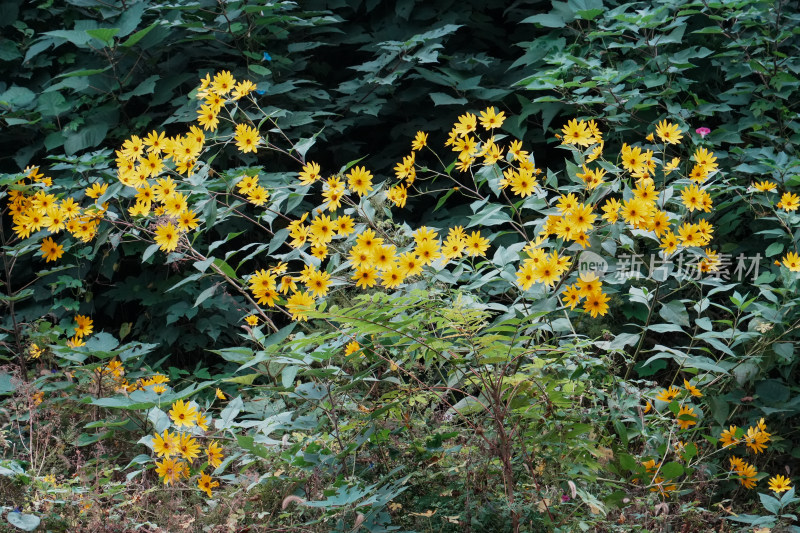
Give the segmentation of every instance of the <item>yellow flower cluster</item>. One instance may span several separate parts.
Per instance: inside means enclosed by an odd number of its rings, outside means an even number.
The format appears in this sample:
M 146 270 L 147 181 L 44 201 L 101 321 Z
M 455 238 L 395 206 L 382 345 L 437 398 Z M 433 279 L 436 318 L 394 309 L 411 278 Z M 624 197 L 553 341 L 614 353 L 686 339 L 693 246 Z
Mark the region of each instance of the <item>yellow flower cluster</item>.
M 800 208 L 800 196 L 794 193 L 786 191 L 782 194 L 780 200 L 776 205 L 777 208 L 789 212 L 793 212 Z M 782 264 L 788 269 L 793 272 L 800 272 L 800 256 L 796 251 L 790 251 L 782 258 Z M 758 191 L 763 192 L 773 192 L 777 190 L 777 185 L 766 180 L 758 183 L 753 183 L 753 188 Z M 780 261 L 775 264 L 780 264 Z
M 762 417 L 756 425 L 748 428 L 746 432 L 733 425 L 721 433 L 719 440 L 720 444 L 725 448 L 740 444 L 744 444 L 751 452 L 756 454 L 761 453 L 766 450 L 767 446 L 771 439 L 771 434 L 766 431 L 766 424 Z
M 148 378 L 140 378 L 133 383 L 129 383 L 127 380 L 123 380 L 119 386 L 125 390 L 128 393 L 138 390 L 144 390 L 148 387 L 152 387 L 153 391 L 158 394 L 162 394 L 167 391 L 167 384 L 170 380 L 168 376 L 157 373 Z
M 153 451 L 162 461 L 156 461 L 156 472 L 165 484 L 174 484 L 190 476 L 189 466 L 201 456 L 201 447 L 197 440 L 188 433 L 180 431 L 175 432 L 165 429 L 162 434 L 155 433 L 152 442 Z M 190 429 L 196 425 L 204 431 L 208 429 L 209 420 L 198 412 L 193 404 L 178 400 L 172 406 L 169 416 L 175 428 L 185 427 Z M 211 441 L 203 452 L 204 459 L 213 469 L 220 466 L 224 457 L 222 447 L 215 441 Z M 212 497 L 211 489 L 219 486 L 219 482 L 213 481 L 211 477 L 202 471 L 198 481 L 198 488 Z
M 219 123 L 219 114 L 230 96 L 230 100 L 234 102 L 239 100 L 255 91 L 257 87 L 251 81 L 247 80 L 237 82 L 228 70 L 215 74 L 213 80 L 208 73 L 201 81 L 201 85 L 197 93 L 197 98 L 204 102 L 198 111 L 198 121 L 205 130 L 216 131 Z
M 408 278 L 420 275 L 425 267 L 438 259 L 445 263 L 465 256 L 479 256 L 484 254 L 489 246 L 489 240 L 476 231 L 467 234 L 462 227 L 458 226 L 450 229 L 443 243 L 435 230 L 423 227 L 414 232 L 412 245 L 400 251 L 394 243 L 388 243 L 371 228 L 366 228 L 356 235 L 354 244 L 350 247 L 348 256 L 352 271 L 350 278 L 357 288 L 368 289 L 380 284 L 387 289 L 396 288 Z M 306 263 L 297 276 L 284 276 L 281 280 L 279 289 L 277 274 L 274 269 L 257 271 L 249 280 L 250 288 L 259 303 L 275 307 L 280 293 L 291 293 L 287 300 L 287 308 L 295 319 L 304 320 L 308 317 L 304 311 L 314 308 L 314 298 L 326 297 L 333 283 L 330 273 Z M 323 261 L 327 257 L 329 244 L 337 237 L 347 237 L 354 232 L 355 226 L 351 217 L 343 216 L 333 219 L 322 213 L 305 226 L 306 214 L 289 224 L 291 245 L 298 248 L 310 242 L 312 254 Z M 305 285 L 305 290 L 299 290 L 296 285 L 297 281 Z
M 97 232 L 99 223 L 108 207 L 107 203 L 99 207 L 94 205 L 83 210 L 73 197 L 59 200 L 54 194 L 47 193 L 47 188 L 52 187 L 52 178 L 46 177 L 39 171 L 39 167 L 28 167 L 24 178 L 16 182 L 8 191 L 8 210 L 12 217 L 13 230 L 18 238 L 23 239 L 30 237 L 32 233 L 42 230 L 48 231 L 53 236 L 65 230 L 76 238 L 84 242 L 92 241 Z M 64 248 L 50 237 L 44 237 L 40 250 L 46 262 L 56 261 L 64 255 Z M 104 193 L 108 184 L 95 183 L 85 191 L 87 197 L 97 199 Z
M 735 456 L 729 457 L 730 470 L 736 474 L 738 480 L 745 488 L 750 489 L 755 488 L 757 482 L 756 478 L 758 474 L 754 466 Z
M 74 334 L 67 344 L 72 347 L 76 347 L 85 345 L 84 338 L 92 333 L 93 329 L 93 322 L 90 317 L 82 315 L 76 315 L 75 318 Z
M 255 85 L 248 81 L 237 82 L 227 70 L 215 75 L 212 81 L 209 74 L 202 81 L 197 96 L 205 102 L 198 113 L 198 126 L 193 124 L 185 134 L 166 138 L 165 132 L 153 131 L 143 139 L 135 135 L 124 141 L 121 148 L 116 153 L 117 177 L 122 184 L 135 190 L 135 204 L 127 210 L 131 216 L 148 216 L 155 203 L 154 215 L 159 219 L 155 222 L 154 239 L 162 251 L 171 252 L 177 250 L 182 233 L 194 230 L 199 224 L 197 214 L 188 209 L 188 195 L 178 190 L 180 184 L 172 178 L 191 177 L 198 160 L 206 148 L 206 137 L 204 131 L 216 131 L 219 120 L 218 115 L 229 101 L 236 102 L 256 89 Z M 233 140 L 241 153 L 256 153 L 262 140 L 256 127 L 246 124 L 236 124 Z M 257 206 L 263 206 L 269 197 L 268 191 L 259 185 L 256 177 L 247 176 L 238 183 L 238 190 L 251 203 Z

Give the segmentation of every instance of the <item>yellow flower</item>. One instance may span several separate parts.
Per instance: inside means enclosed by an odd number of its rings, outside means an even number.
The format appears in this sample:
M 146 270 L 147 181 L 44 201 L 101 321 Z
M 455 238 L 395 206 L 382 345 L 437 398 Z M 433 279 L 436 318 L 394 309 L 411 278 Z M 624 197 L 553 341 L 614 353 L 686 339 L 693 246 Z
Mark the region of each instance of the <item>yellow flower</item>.
M 156 462 L 156 472 L 163 480 L 164 484 L 173 484 L 180 480 L 184 473 L 186 466 L 182 461 L 169 457 L 160 462 Z
M 399 256 L 399 264 L 405 278 L 415 276 L 421 273 L 423 268 L 423 265 L 417 256 L 412 252 L 408 252 Z
M 479 231 L 473 231 L 470 236 L 466 237 L 465 244 L 466 253 L 470 256 L 475 256 L 484 255 L 489 246 L 489 240 L 481 236 Z
M 428 134 L 421 131 L 418 131 L 415 136 L 414 140 L 412 142 L 412 150 L 416 151 L 420 150 L 427 145 L 427 140 Z
M 335 235 L 336 228 L 329 217 L 326 215 L 321 215 L 311 222 L 309 232 L 309 239 L 313 245 L 320 246 L 325 245 L 331 241 Z
M 175 192 L 163 199 L 163 204 L 165 211 L 165 213 L 173 217 L 178 217 L 183 212 L 187 210 L 187 202 L 186 195 L 178 192 Z
M 694 153 L 693 158 L 696 162 L 698 166 L 703 167 L 707 175 L 716 171 L 718 167 L 716 162 L 716 158 L 713 153 L 702 147 L 698 147 Z
M 800 256 L 793 252 L 788 252 L 786 256 L 783 259 L 783 264 L 791 271 L 796 272 L 800 272 Z
M 178 228 L 182 231 L 190 231 L 196 228 L 199 224 L 198 220 L 195 213 L 191 211 L 185 210 L 179 214 L 178 219 Z
M 297 292 L 292 294 L 287 301 L 287 309 L 291 314 L 293 320 L 300 320 L 304 321 L 308 318 L 306 314 L 308 310 L 314 310 L 314 300 L 310 293 L 304 292 Z
M 78 338 L 82 338 L 92 333 L 93 327 L 93 323 L 92 319 L 87 316 L 81 315 L 76 315 L 75 320 L 76 323 L 74 336 Z
M 67 341 L 66 345 L 73 348 L 77 347 L 84 346 L 85 342 L 81 338 L 76 335 Z
M 622 206 L 618 200 L 613 198 L 609 198 L 603 206 L 602 209 L 604 213 L 602 216 L 602 218 L 613 224 L 618 220 L 619 211 Z
M 594 137 L 591 131 L 587 127 L 586 122 L 573 119 L 562 129 L 563 137 L 562 144 L 570 145 L 575 144 L 582 146 L 587 147 L 593 144 Z
M 315 297 L 321 297 L 326 295 L 331 282 L 331 278 L 329 273 L 325 271 L 314 270 L 307 278 L 305 282 L 308 290 Z
M 181 400 L 177 400 L 172 406 L 172 408 L 169 412 L 169 415 L 176 427 L 181 427 L 183 426 L 190 427 L 194 426 L 198 414 L 194 406 Z
M 681 131 L 676 124 L 669 123 L 665 120 L 661 120 L 656 127 L 656 133 L 662 142 L 669 144 L 678 144 L 682 138 Z
M 378 270 L 383 271 L 388 269 L 391 267 L 395 260 L 396 249 L 394 245 L 381 245 L 373 251 L 370 263 Z
M 384 287 L 389 288 L 395 288 L 403 282 L 403 272 L 399 265 L 395 262 L 392 262 L 384 271 L 381 277 L 382 282 Z
M 628 224 L 635 227 L 641 226 L 645 224 L 652 211 L 652 205 L 648 202 L 634 197 L 624 202 L 621 209 L 621 214 L 624 221 Z
M 215 397 L 221 400 L 225 400 L 226 398 L 225 394 L 220 390 L 222 389 L 217 388 L 215 391 Z
M 787 192 L 782 195 L 780 202 L 777 205 L 778 208 L 783 209 L 787 211 L 796 211 L 800 205 L 800 197 L 792 192 Z
M 736 425 L 731 425 L 730 427 L 722 432 L 719 439 L 720 444 L 722 444 L 723 448 L 735 445 L 739 443 L 739 438 L 736 437 L 736 433 L 738 429 Z
M 164 429 L 163 436 L 156 433 L 153 439 L 153 451 L 160 457 L 170 457 L 178 452 L 177 446 L 175 441 L 176 435 L 170 433 L 168 429 Z
M 103 195 L 106 191 L 108 187 L 108 183 L 99 184 L 101 183 L 94 183 L 91 187 L 86 189 L 85 193 L 87 197 L 91 198 L 96 199 Z
M 320 176 L 321 166 L 314 162 L 310 162 L 305 165 L 299 175 L 302 185 L 309 185 L 320 179 L 321 175 Z
M 777 187 L 776 184 L 766 180 L 765 181 L 753 183 L 753 187 L 757 190 L 761 192 L 770 192 L 775 191 Z
M 271 272 L 262 269 L 254 274 L 249 280 L 250 285 L 250 289 L 256 297 L 259 304 L 266 303 L 270 306 L 274 306 L 274 299 L 277 297 L 276 292 L 276 276 Z
M 537 185 L 537 181 L 531 171 L 521 169 L 518 171 L 511 169 L 509 169 L 504 173 L 513 193 L 523 198 L 532 195 Z
M 217 94 L 224 95 L 230 92 L 234 88 L 236 81 L 229 71 L 222 71 L 214 76 L 211 86 L 211 90 Z
M 400 179 L 408 178 L 414 175 L 415 171 L 415 152 L 409 155 L 404 157 L 402 162 L 397 164 L 394 168 L 397 178 Z
M 340 217 L 333 221 L 336 228 L 337 235 L 342 236 L 346 236 L 352 233 L 355 229 L 355 225 L 353 219 L 348 215 L 340 216 Z
M 353 341 L 346 346 L 345 353 L 346 356 L 350 355 L 353 353 L 357 352 L 361 348 L 359 344 L 357 342 Z
M 177 449 L 183 458 L 190 461 L 199 456 L 200 447 L 197 443 L 196 439 L 187 434 L 181 433 Z
M 373 190 L 372 181 L 373 176 L 371 172 L 364 167 L 355 166 L 347 175 L 349 188 L 361 196 L 365 196 L 368 192 Z
M 565 306 L 569 306 L 573 310 L 579 304 L 582 297 L 579 289 L 574 285 L 568 285 L 562 295 L 562 301 Z
M 646 163 L 647 159 L 646 154 L 643 154 L 640 147 L 632 147 L 623 142 L 621 153 L 622 164 L 625 170 L 632 173 L 640 172 L 646 168 Z
M 695 224 L 683 223 L 678 229 L 679 237 L 681 246 L 689 247 L 696 246 L 700 246 L 703 239 L 699 232 L 697 225 Z
M 204 130 L 216 131 L 219 121 L 217 112 L 211 106 L 204 105 L 197 111 L 198 117 L 197 121 L 202 126 Z
M 202 473 L 198 481 L 198 485 L 199 489 L 207 494 L 209 498 L 212 497 L 212 489 L 220 486 L 218 481 L 212 481 L 212 477 L 204 473 Z
M 480 112 L 480 121 L 482 126 L 487 130 L 501 127 L 505 119 L 504 112 L 496 113 L 494 107 L 492 106 L 483 111 Z
M 254 326 L 258 325 L 259 321 L 259 317 L 255 315 L 250 315 L 245 318 L 245 320 L 250 326 Z
M 434 240 L 427 240 L 420 243 L 415 247 L 414 252 L 423 266 L 431 263 L 438 258 L 441 254 L 439 250 L 439 243 Z
M 754 427 L 749 427 L 742 439 L 745 445 L 757 454 L 766 450 L 767 444 L 770 440 L 770 434 L 763 431 L 758 426 Z
M 466 238 L 462 235 L 449 235 L 442 245 L 442 255 L 448 260 L 460 258 L 466 245 Z
M 672 386 L 668 389 L 663 389 L 660 393 L 656 395 L 655 399 L 661 401 L 666 402 L 670 402 L 676 398 L 680 394 L 680 390 L 676 387 Z
M 729 460 L 731 468 L 738 476 L 739 481 L 745 488 L 750 489 L 754 488 L 756 484 L 756 480 L 755 478 L 758 474 L 753 465 L 748 464 L 738 457 L 733 456 Z
M 680 163 L 680 158 L 674 157 L 671 161 L 663 166 L 662 170 L 665 176 L 677 169 Z
M 776 475 L 769 479 L 769 489 L 777 493 L 787 491 L 791 488 L 790 483 L 790 479 L 781 475 Z
M 64 254 L 64 250 L 62 246 L 51 239 L 51 238 L 47 237 L 42 240 L 41 248 L 42 256 L 45 258 L 46 262 L 56 261 L 58 259 Z
M 690 392 L 691 395 L 695 397 L 701 397 L 703 396 L 699 389 L 690 384 L 689 380 L 684 379 L 684 386 L 688 392 Z
M 121 153 L 125 158 L 132 160 L 138 160 L 143 155 L 145 146 L 141 139 L 138 136 L 134 135 L 123 142 Z
M 456 133 L 460 136 L 464 136 L 476 130 L 477 124 L 477 116 L 471 113 L 467 113 L 458 117 L 458 122 L 454 125 L 454 129 Z
M 236 124 L 235 137 L 234 136 L 238 149 L 243 153 L 247 153 L 249 152 L 256 153 L 259 143 L 262 141 L 257 129 L 245 124 Z
M 584 305 L 584 311 L 589 312 L 593 318 L 599 316 L 597 315 L 604 316 L 608 310 L 607 302 L 611 299 L 606 295 L 600 291 L 589 294 Z
M 399 184 L 387 190 L 387 198 L 398 207 L 404 208 L 407 200 L 407 189 L 403 184 Z
M 179 241 L 180 235 L 176 227 L 172 222 L 168 222 L 157 227 L 156 230 L 154 240 L 161 250 L 171 252 L 176 249 Z
M 372 265 L 364 265 L 357 268 L 356 273 L 350 278 L 356 281 L 356 286 L 365 289 L 374 286 L 377 282 L 377 270 Z
M 295 292 L 297 287 L 296 286 L 296 280 L 291 276 L 282 276 L 280 284 L 280 289 L 279 289 L 282 294 L 286 294 L 291 291 L 291 292 Z
M 682 405 L 677 416 L 677 420 L 676 421 L 680 429 L 688 429 L 690 426 L 698 424 L 696 420 L 697 416 L 694 412 L 694 409 L 685 405 Z
M 253 83 L 249 80 L 243 80 L 235 85 L 234 90 L 232 94 L 233 100 L 238 100 L 245 96 L 246 96 L 257 89 L 257 85 Z
M 209 465 L 217 469 L 221 464 L 223 458 L 222 447 L 215 441 L 211 441 L 206 450 L 206 453 L 208 460 Z

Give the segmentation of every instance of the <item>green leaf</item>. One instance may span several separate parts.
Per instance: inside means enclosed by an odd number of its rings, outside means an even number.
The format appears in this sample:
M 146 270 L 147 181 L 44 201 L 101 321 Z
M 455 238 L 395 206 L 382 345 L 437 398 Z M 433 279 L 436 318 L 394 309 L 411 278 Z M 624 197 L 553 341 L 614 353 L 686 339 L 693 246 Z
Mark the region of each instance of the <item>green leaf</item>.
M 790 389 L 781 382 L 774 379 L 769 379 L 760 382 L 756 385 L 755 392 L 764 403 L 764 404 L 770 407 L 775 407 L 788 401 L 790 394 Z
M 784 244 L 779 242 L 771 243 L 767 248 L 765 252 L 765 257 L 770 257 L 775 256 L 783 252 L 784 248 Z
M 213 295 L 217 288 L 217 284 L 215 284 L 201 292 L 198 296 L 193 306 L 193 307 L 197 307 L 204 301 Z
M 237 276 L 234 270 L 228 263 L 223 260 L 219 258 L 214 258 L 213 263 L 217 267 L 228 276 L 235 280 Z
M 111 68 L 109 65 L 108 67 L 97 69 L 84 69 L 73 71 L 67 72 L 56 77 L 60 78 L 65 78 L 81 76 L 82 77 L 98 74 L 105 72 Z
M 560 16 L 552 13 L 550 14 L 544 14 L 536 15 L 523 19 L 520 23 L 534 23 L 545 27 L 554 28 L 562 28 L 566 26 L 566 21 Z
M 243 402 L 241 396 L 239 396 L 230 401 L 228 405 L 222 411 L 219 418 L 214 421 L 216 429 L 221 430 L 229 428 L 232 426 L 235 418 L 239 413 L 243 407 Z
M 670 323 L 687 327 L 690 325 L 689 320 L 689 315 L 683 303 L 677 300 L 671 300 L 663 305 L 659 312 L 660 316 Z
M 121 95 L 120 100 L 127 100 L 134 96 L 140 96 L 153 93 L 155 88 L 155 83 L 162 77 L 158 75 L 151 75 L 139 84 L 133 90 Z
M 0 104 L 16 109 L 24 107 L 33 102 L 36 96 L 35 93 L 26 87 L 12 86 L 0 95 Z
M 67 155 L 72 155 L 86 148 L 97 146 L 105 139 L 108 129 L 108 124 L 102 123 L 83 127 L 80 131 L 69 135 L 64 143 L 64 149 Z
M 247 68 L 258 75 L 267 76 L 271 74 L 271 70 L 261 65 L 257 64 L 249 64 Z
M 132 35 L 124 42 L 119 45 L 125 48 L 133 46 L 137 43 L 160 23 L 156 22 L 145 28 L 137 32 Z
M 434 103 L 435 106 L 444 105 L 464 105 L 468 103 L 467 99 L 463 98 L 455 98 L 451 96 L 444 93 L 438 92 L 428 94 Z
M 86 31 L 87 34 L 99 40 L 109 47 L 113 45 L 113 37 L 119 33 L 119 28 L 97 28 L 99 29 L 87 30 Z
M 8 512 L 7 518 L 8 522 L 15 527 L 24 531 L 33 531 L 39 526 L 41 521 L 39 517 L 33 515 L 15 511 Z
M 252 385 L 255 380 L 261 375 L 256 373 L 249 374 L 225 379 L 224 381 L 227 382 L 234 383 L 242 385 Z
M 286 365 L 281 372 L 281 380 L 283 387 L 287 389 L 292 388 L 294 381 L 300 367 L 293 365 Z
M 157 244 L 152 244 L 143 252 L 141 260 L 143 264 L 159 249 L 159 245 Z
M 622 468 L 629 471 L 633 471 L 637 469 L 638 464 L 636 460 L 630 454 L 624 453 L 620 453 L 618 456 L 619 463 Z
M 759 497 L 762 504 L 767 511 L 772 514 L 775 515 L 779 514 L 781 509 L 781 502 L 777 498 L 763 493 L 759 493 Z
M 673 479 L 683 474 L 684 472 L 684 467 L 680 463 L 674 462 L 668 462 L 662 466 L 660 471 L 662 476 L 666 479 Z

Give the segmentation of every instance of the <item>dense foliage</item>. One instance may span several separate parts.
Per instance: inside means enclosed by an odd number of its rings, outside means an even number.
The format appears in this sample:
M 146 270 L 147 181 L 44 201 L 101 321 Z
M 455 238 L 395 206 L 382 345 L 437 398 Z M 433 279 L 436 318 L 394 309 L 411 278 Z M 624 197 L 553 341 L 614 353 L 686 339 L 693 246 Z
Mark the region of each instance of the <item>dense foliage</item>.
M 798 81 L 799 10 L 792 2 L 602 2 L 356 2 L 104 2 L 77 0 L 64 3 L 4 2 L 0 46 L 2 262 L 0 355 L 0 511 L 12 530 L 156 530 L 465 531 L 797 529 L 793 463 L 797 457 L 800 235 Z

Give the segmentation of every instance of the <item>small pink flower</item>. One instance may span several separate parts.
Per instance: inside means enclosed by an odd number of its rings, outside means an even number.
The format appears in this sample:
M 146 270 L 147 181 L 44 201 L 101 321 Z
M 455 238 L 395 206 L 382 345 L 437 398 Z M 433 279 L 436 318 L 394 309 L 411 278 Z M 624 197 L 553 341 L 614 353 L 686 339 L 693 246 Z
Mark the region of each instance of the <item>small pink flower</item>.
M 696 133 L 697 133 L 703 138 L 707 135 L 711 133 L 710 129 L 706 127 L 700 127 L 696 129 Z

